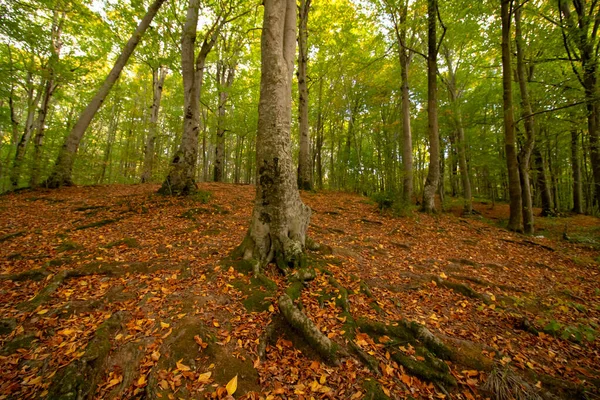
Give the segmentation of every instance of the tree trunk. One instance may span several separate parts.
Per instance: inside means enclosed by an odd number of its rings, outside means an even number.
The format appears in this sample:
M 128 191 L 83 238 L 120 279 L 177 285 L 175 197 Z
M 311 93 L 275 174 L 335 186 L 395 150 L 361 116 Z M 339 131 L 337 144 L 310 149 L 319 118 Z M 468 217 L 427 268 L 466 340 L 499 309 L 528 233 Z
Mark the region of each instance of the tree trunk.
M 119 77 L 122 70 L 148 27 L 161 6 L 166 0 L 155 0 L 152 4 L 123 49 L 106 79 L 101 87 L 85 109 L 81 114 L 77 122 L 69 134 L 59 153 L 58 157 L 51 173 L 47 180 L 45 181 L 44 186 L 51 188 L 55 188 L 72 185 L 72 169 L 74 162 L 76 153 L 87 128 L 113 86 Z
M 503 114 L 505 137 L 505 147 L 508 176 L 508 186 L 510 205 L 510 213 L 508 225 L 508 229 L 514 231 L 522 231 L 521 216 L 522 209 L 521 188 L 517 155 L 513 105 L 512 98 L 512 73 L 510 44 L 511 40 L 511 22 L 512 0 L 501 0 L 502 42 L 502 50 Z
M 571 129 L 571 158 L 573 182 L 573 212 L 579 214 L 583 214 L 583 204 L 582 200 L 583 198 L 582 179 L 581 164 L 579 156 L 578 139 L 578 133 L 576 129 Z
M 214 182 L 222 182 L 224 178 L 225 152 L 225 117 L 228 98 L 229 94 L 229 90 L 233 82 L 235 70 L 235 66 L 226 67 L 222 62 L 219 62 L 217 66 L 217 78 L 219 82 L 219 100 L 217 118 L 217 134 L 215 158 L 214 169 Z
M 323 78 L 321 78 L 319 82 L 319 92 L 317 116 L 316 137 L 316 165 L 317 185 L 319 190 L 323 190 L 323 168 L 322 151 L 324 143 L 324 129 L 322 105 Z
M 407 44 L 406 31 L 406 24 L 408 9 L 408 1 L 403 1 L 399 13 L 399 23 L 397 23 L 396 14 L 395 10 L 392 10 L 392 14 L 398 47 L 400 68 L 401 68 L 401 99 L 402 137 L 403 190 L 403 203 L 408 204 L 412 203 L 413 189 L 413 161 L 412 136 L 410 120 L 410 106 L 408 76 L 408 72 L 411 60 L 411 56 L 410 51 L 406 49 Z
M 32 80 L 32 74 L 28 73 L 27 81 L 28 85 L 27 92 L 27 115 L 23 132 L 17 146 L 10 177 L 10 183 L 15 190 L 18 186 L 21 173 L 21 169 L 27 146 L 35 126 L 35 111 L 38 105 L 43 91 L 44 83 L 41 83 L 34 98 L 34 86 Z
M 153 165 L 154 159 L 156 138 L 158 133 L 158 118 L 163 87 L 167 72 L 166 67 L 161 66 L 157 68 L 153 68 L 153 102 L 151 108 L 151 113 L 148 136 L 146 140 L 143 169 L 141 177 L 141 183 L 146 183 L 152 180 Z
M 456 143 L 459 166 L 463 190 L 464 203 L 463 208 L 465 214 L 471 214 L 473 210 L 472 207 L 472 192 L 468 169 L 466 153 L 466 145 L 464 129 L 460 104 L 460 96 L 456 81 L 456 73 L 449 50 L 446 48 L 445 55 L 448 71 L 448 79 L 445 80 L 448 90 L 451 103 L 453 107 L 453 113 L 456 130 Z
M 423 193 L 423 201 L 422 210 L 429 213 L 436 212 L 435 199 L 435 195 L 438 188 L 438 184 L 440 175 L 439 154 L 440 150 L 437 105 L 437 0 L 428 0 L 428 57 L 427 61 L 428 69 L 428 116 L 429 156 L 430 156 L 428 173 Z
M 225 20 L 217 21 L 205 38 L 194 64 L 195 46 L 200 0 L 190 0 L 189 2 L 186 20 L 182 36 L 181 52 L 182 56 L 182 74 L 184 89 L 184 122 L 181 143 L 173 158 L 168 175 L 159 190 L 160 194 L 177 195 L 186 195 L 196 191 L 195 174 L 198 152 L 198 135 L 200 127 L 200 112 L 199 101 L 203 82 L 205 62 L 216 41 L 219 32 Z
M 521 27 L 521 14 L 522 8 L 520 7 L 515 10 L 515 26 L 517 57 L 517 73 L 521 97 L 522 113 L 526 135 L 525 143 L 523 144 L 518 156 L 521 187 L 522 207 L 522 213 L 524 233 L 529 234 L 534 234 L 534 225 L 533 206 L 529 173 L 530 167 L 530 160 L 535 141 L 534 119 L 531 104 L 529 98 L 527 83 L 531 76 L 526 74 L 525 67 L 522 30 Z
M 261 83 L 256 154 L 257 169 L 256 174 L 256 195 L 250 227 L 245 239 L 239 249 L 244 258 L 255 260 L 256 269 L 274 260 L 283 268 L 298 263 L 304 251 L 306 236 L 310 218 L 310 208 L 303 204 L 300 198 L 295 177 L 290 144 L 292 78 L 294 65 L 296 37 L 296 0 L 265 0 L 261 53 Z
M 45 127 L 50 100 L 57 86 L 55 83 L 55 68 L 58 63 L 62 46 L 61 36 L 63 23 L 66 15 L 64 11 L 61 16 L 56 9 L 53 13 L 53 21 L 51 29 L 51 44 L 50 49 L 51 55 L 48 61 L 48 78 L 44 90 L 44 94 L 39 112 L 38 119 L 37 130 L 34 139 L 34 154 L 32 164 L 30 182 L 30 187 L 35 187 L 39 185 L 41 154 L 42 146 L 45 133 Z
M 542 216 L 550 216 L 554 215 L 554 208 L 547 175 L 543 157 L 541 152 L 537 146 L 534 149 L 534 155 L 537 171 L 537 179 L 540 192 L 541 196 L 542 210 Z
M 298 187 L 303 190 L 312 190 L 312 170 L 310 154 L 310 142 L 308 112 L 308 98 L 307 75 L 308 51 L 307 40 L 308 32 L 307 28 L 308 18 L 311 0 L 300 0 L 299 10 L 298 43 L 298 70 L 297 74 L 299 95 L 298 108 L 299 134 L 299 142 L 298 181 Z

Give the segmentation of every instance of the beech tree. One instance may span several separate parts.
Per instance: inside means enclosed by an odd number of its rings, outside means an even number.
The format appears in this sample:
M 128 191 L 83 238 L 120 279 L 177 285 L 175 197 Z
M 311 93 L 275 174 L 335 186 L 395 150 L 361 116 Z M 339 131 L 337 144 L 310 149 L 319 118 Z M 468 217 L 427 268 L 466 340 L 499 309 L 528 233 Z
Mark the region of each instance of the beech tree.
M 299 144 L 298 179 L 298 185 L 300 189 L 307 190 L 312 190 L 312 170 L 310 152 L 310 142 L 308 112 L 308 84 L 307 80 L 308 46 L 307 40 L 308 34 L 308 19 L 311 2 L 311 0 L 300 0 L 299 10 L 298 45 L 298 73 L 297 71 L 299 96 L 298 103 Z
M 81 114 L 77 122 L 67 137 L 54 165 L 52 172 L 43 185 L 49 188 L 55 188 L 72 185 L 72 170 L 77 150 L 87 128 L 113 86 L 118 79 L 123 69 L 142 37 L 165 0 L 155 0 L 148 9 L 146 14 L 141 21 L 118 57 L 112 69 L 101 87 L 93 98 Z

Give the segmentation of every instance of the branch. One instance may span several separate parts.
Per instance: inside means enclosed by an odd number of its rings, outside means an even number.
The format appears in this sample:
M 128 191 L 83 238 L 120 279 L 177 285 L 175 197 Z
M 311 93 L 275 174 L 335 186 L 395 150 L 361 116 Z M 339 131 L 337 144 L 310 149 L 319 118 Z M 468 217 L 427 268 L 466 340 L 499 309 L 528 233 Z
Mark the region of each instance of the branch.
M 600 100 L 600 96 L 599 98 L 594 98 L 577 102 L 570 104 L 554 108 L 551 109 L 534 112 L 528 115 L 526 115 L 515 121 L 515 125 L 519 122 L 523 120 L 539 114 L 541 114 L 553 112 L 577 106 L 583 104 L 596 102 L 596 101 Z

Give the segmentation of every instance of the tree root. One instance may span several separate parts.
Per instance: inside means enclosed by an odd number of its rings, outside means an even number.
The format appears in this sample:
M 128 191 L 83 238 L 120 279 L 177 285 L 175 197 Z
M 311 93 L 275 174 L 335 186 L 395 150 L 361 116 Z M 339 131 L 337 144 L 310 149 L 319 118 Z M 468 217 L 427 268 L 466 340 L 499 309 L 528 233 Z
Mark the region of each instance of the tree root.
M 59 272 L 51 278 L 49 283 L 43 288 L 30 300 L 21 303 L 17 305 L 17 309 L 24 311 L 32 311 L 40 305 L 48 300 L 53 293 L 61 286 L 64 281 L 68 279 L 96 275 L 102 275 L 117 276 L 124 275 L 128 273 L 145 273 L 157 271 L 163 269 L 176 269 L 185 270 L 188 264 L 180 265 L 150 265 L 142 263 L 130 264 L 105 264 L 91 263 L 79 269 L 65 270 Z M 15 276 L 19 279 L 35 279 L 41 272 L 30 273 L 22 273 Z
M 295 306 L 291 298 L 286 293 L 278 298 L 278 303 L 281 313 L 287 322 L 296 330 L 301 333 L 313 348 L 325 359 L 337 365 L 339 363 L 338 354 L 339 347 L 334 343 L 325 335 L 321 332 L 314 322 Z
M 91 398 L 98 383 L 105 364 L 110 352 L 111 346 L 111 339 L 120 328 L 126 317 L 125 312 L 117 312 L 99 326 L 94 337 L 87 346 L 83 356 L 81 358 L 74 361 L 61 371 L 53 381 L 49 391 L 48 398 L 63 399 L 78 399 Z

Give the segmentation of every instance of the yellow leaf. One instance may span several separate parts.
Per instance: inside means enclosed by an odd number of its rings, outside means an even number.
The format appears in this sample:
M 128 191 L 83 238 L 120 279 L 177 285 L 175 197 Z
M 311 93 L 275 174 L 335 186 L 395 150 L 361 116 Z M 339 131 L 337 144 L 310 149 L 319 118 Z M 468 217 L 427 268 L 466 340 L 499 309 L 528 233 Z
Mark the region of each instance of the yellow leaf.
M 141 375 L 138 380 L 136 384 L 137 387 L 141 387 L 145 385 L 146 383 L 146 377 L 145 375 Z
M 220 327 L 220 324 L 215 320 L 214 322 L 213 320 L 213 325 L 216 327 Z
M 310 389 L 314 392 L 318 390 L 321 386 L 316 380 L 313 380 L 309 385 Z
M 37 312 L 38 315 L 42 315 L 46 314 L 49 310 L 48 309 L 44 309 Z
M 441 278 L 446 279 L 447 279 L 447 275 L 443 272 L 441 272 L 440 275 Z
M 199 375 L 198 380 L 198 382 L 202 384 L 206 384 L 210 382 L 210 378 L 212 374 L 210 371 Z
M 274 307 L 271 303 L 268 308 L 269 312 L 274 312 Z
M 170 325 L 171 324 L 167 323 L 161 321 L 160 326 L 161 324 L 161 328 L 165 329 L 170 327 Z
M 319 383 L 322 384 L 322 385 L 326 383 L 326 375 L 322 374 L 324 375 L 321 375 Z
M 154 361 L 158 361 L 160 358 L 160 352 L 158 351 L 154 351 L 151 355 L 151 359 Z
M 183 359 L 180 359 L 180 360 L 176 362 L 177 370 L 184 372 L 186 371 L 190 371 L 191 369 L 190 367 L 185 365 L 182 363 Z
M 110 380 L 109 383 L 106 388 L 109 388 L 118 385 L 122 380 L 122 376 L 115 378 Z
M 531 369 L 535 369 L 535 368 L 531 362 L 527 362 L 526 364 L 528 368 L 529 367 Z
M 233 395 L 237 389 L 237 374 L 235 377 L 230 380 L 226 386 L 227 393 L 230 395 Z
M 42 381 L 42 376 L 38 376 L 34 378 L 25 383 L 27 385 L 36 385 L 41 383 Z
M 66 336 L 70 336 L 74 333 L 77 332 L 73 329 L 72 329 L 68 328 L 70 329 L 65 329 L 58 332 L 61 335 Z

